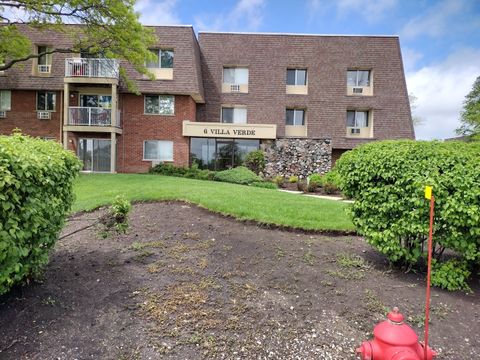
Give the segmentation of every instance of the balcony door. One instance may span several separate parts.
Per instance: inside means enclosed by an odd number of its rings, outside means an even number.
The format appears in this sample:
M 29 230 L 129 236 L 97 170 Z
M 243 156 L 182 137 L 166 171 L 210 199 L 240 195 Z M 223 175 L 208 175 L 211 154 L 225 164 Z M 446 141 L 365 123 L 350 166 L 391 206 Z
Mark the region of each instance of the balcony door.
M 83 171 L 100 172 L 110 172 L 111 170 L 110 166 L 111 152 L 111 141 L 107 139 L 79 139 L 78 154 L 79 158 L 84 162 Z

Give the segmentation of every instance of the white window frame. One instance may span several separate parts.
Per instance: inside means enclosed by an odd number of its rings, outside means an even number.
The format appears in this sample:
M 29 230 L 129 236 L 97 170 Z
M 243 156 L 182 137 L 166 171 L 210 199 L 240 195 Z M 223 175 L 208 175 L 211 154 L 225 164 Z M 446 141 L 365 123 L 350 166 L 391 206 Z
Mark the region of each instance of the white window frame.
M 222 124 L 247 124 L 248 122 L 248 114 L 247 107 L 245 106 L 237 106 L 225 105 L 221 107 L 221 111 L 220 118 Z M 233 109 L 233 121 L 232 123 L 224 122 L 223 115 L 223 110 L 226 109 Z M 245 110 L 245 121 L 239 122 L 235 120 L 235 113 L 239 110 Z
M 144 94 L 144 115 L 163 116 L 175 116 L 175 97 L 174 95 L 154 94 Z M 172 99 L 173 105 L 173 109 L 172 113 L 163 113 L 157 112 L 159 113 L 153 113 L 147 112 L 146 103 L 146 99 L 148 95 L 148 97 L 152 97 L 157 96 L 159 99 L 159 103 L 160 101 L 160 97 L 168 97 Z M 159 112 L 160 110 L 160 105 L 159 107 Z
M 52 91 L 37 91 L 36 94 L 36 111 L 39 112 L 56 112 L 56 92 Z M 50 93 L 51 94 L 53 94 L 53 110 L 43 109 L 38 109 L 38 99 L 39 93 L 45 93 L 46 95 Z M 46 108 L 48 104 L 47 98 L 45 102 Z
M 295 71 L 295 84 L 288 84 L 287 82 L 287 86 L 307 86 L 308 84 L 308 70 L 305 68 L 287 68 L 287 76 L 289 70 L 292 71 L 292 70 Z M 298 74 L 297 76 L 298 71 L 305 71 L 305 84 L 297 84 Z
M 143 161 L 149 161 L 168 162 L 173 162 L 174 160 L 174 142 L 170 140 L 158 140 L 152 139 L 154 140 L 144 140 L 143 143 L 143 154 L 142 152 Z M 151 159 L 145 158 L 145 154 L 146 144 L 148 142 L 155 142 L 159 143 L 161 142 L 166 143 L 170 143 L 172 148 L 172 157 L 168 159 Z
M 372 70 L 368 69 L 347 69 L 347 86 L 354 87 L 370 87 L 372 82 L 371 78 L 372 74 Z M 358 78 L 359 72 L 367 72 L 367 70 L 369 74 L 368 79 L 368 85 L 358 85 Z M 355 85 L 349 85 L 348 82 L 348 72 L 356 72 Z
M 223 66 L 222 73 L 222 82 L 223 84 L 234 85 L 249 85 L 249 68 L 244 66 Z M 247 71 L 246 83 L 242 83 L 235 80 L 234 83 L 229 83 L 225 82 L 225 69 L 233 69 L 236 73 L 237 69 L 242 69 Z M 234 73 L 234 77 L 236 80 L 236 76 Z
M 175 54 L 174 49 L 168 49 L 154 48 L 148 50 L 152 52 L 157 52 L 158 61 L 157 66 L 153 67 L 149 67 L 148 65 L 148 61 L 145 62 L 145 66 L 149 69 L 172 69 L 174 68 L 175 60 Z M 172 52 L 173 56 L 172 57 L 173 61 L 172 62 L 172 67 L 162 67 L 161 62 L 161 55 L 163 51 L 168 52 L 166 51 Z
M 370 122 L 370 110 L 347 110 L 347 120 L 346 118 L 347 124 L 345 125 L 349 128 L 360 128 L 358 129 L 365 128 L 369 128 Z M 357 113 L 366 113 L 366 126 L 358 126 L 357 121 Z M 354 126 L 350 126 L 348 123 L 348 113 L 350 112 L 354 112 Z
M 285 125 L 288 126 L 305 126 L 306 122 L 306 111 L 305 109 L 293 108 L 287 108 L 285 114 Z M 293 123 L 292 125 L 288 124 L 287 123 L 287 111 L 294 111 L 294 116 Z M 296 117 L 297 112 L 303 112 L 303 124 L 296 124 Z
M 11 111 L 11 90 L 0 90 L 0 111 Z M 8 108 L 2 108 L 1 106 L 2 102 L 2 98 L 6 95 L 3 94 L 8 92 L 10 94 L 8 95 L 9 101 Z

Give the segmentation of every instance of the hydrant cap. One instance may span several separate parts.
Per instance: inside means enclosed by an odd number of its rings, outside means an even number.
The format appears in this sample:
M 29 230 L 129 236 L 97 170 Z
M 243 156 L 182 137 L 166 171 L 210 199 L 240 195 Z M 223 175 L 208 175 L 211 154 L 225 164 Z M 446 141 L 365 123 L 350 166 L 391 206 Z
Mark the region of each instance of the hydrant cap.
M 401 323 L 404 321 L 404 317 L 399 311 L 398 307 L 394 307 L 391 312 L 390 311 L 387 315 L 387 318 L 391 321 L 395 323 Z

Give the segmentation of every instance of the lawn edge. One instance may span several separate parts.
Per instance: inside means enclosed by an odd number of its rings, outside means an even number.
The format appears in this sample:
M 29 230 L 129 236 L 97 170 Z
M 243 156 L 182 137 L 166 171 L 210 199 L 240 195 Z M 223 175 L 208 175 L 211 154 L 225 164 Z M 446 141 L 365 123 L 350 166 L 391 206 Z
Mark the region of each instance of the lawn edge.
M 142 204 L 165 203 L 175 203 L 192 205 L 200 209 L 220 216 L 224 218 L 231 219 L 249 225 L 254 225 L 266 229 L 279 230 L 298 233 L 311 234 L 317 234 L 329 236 L 360 236 L 355 230 L 323 229 L 310 229 L 268 222 L 263 222 L 258 220 L 241 218 L 234 215 L 214 210 L 200 204 L 192 202 L 188 200 L 180 199 L 161 199 L 157 200 L 131 200 L 132 205 Z M 68 215 L 67 219 L 75 218 L 84 214 L 92 213 L 93 212 L 109 206 L 109 204 L 102 204 L 90 209 L 77 211 Z

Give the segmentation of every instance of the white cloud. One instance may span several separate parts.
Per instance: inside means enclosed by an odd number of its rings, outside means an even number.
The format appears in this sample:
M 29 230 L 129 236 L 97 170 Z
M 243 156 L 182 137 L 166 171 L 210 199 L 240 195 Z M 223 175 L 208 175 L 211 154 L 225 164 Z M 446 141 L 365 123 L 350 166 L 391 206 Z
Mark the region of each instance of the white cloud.
M 465 96 L 471 89 L 474 81 L 480 74 L 480 49 L 464 49 L 451 54 L 444 62 L 423 67 L 417 71 L 406 72 L 408 91 L 417 97 L 415 115 L 419 116 L 426 121 L 416 128 L 417 139 L 441 139 L 455 136 L 455 130 L 459 125 L 459 118 Z
M 445 0 L 433 6 L 423 14 L 412 19 L 405 24 L 400 33 L 404 38 L 413 38 L 419 35 L 427 35 L 433 37 L 437 37 L 452 31 L 456 31 L 452 28 L 458 26 L 464 27 L 467 25 L 457 21 L 454 21 L 457 16 L 466 12 L 468 5 L 464 0 Z
M 168 25 L 179 24 L 181 21 L 175 10 L 177 0 L 139 0 L 135 6 L 135 10 L 140 13 L 140 23 L 147 25 Z
M 417 62 L 423 58 L 423 54 L 411 48 L 406 47 L 402 47 L 402 55 L 405 71 L 406 72 L 413 71 L 416 67 Z
M 226 13 L 214 14 L 208 14 L 195 17 L 195 26 L 198 30 L 227 31 L 255 31 L 259 29 L 263 21 L 263 9 L 265 5 L 265 0 L 240 0 L 233 9 Z
M 396 6 L 398 0 L 337 0 L 337 8 L 340 14 L 346 14 L 351 12 L 355 12 L 359 13 L 368 21 L 372 22 L 383 16 L 385 12 L 391 9 Z

